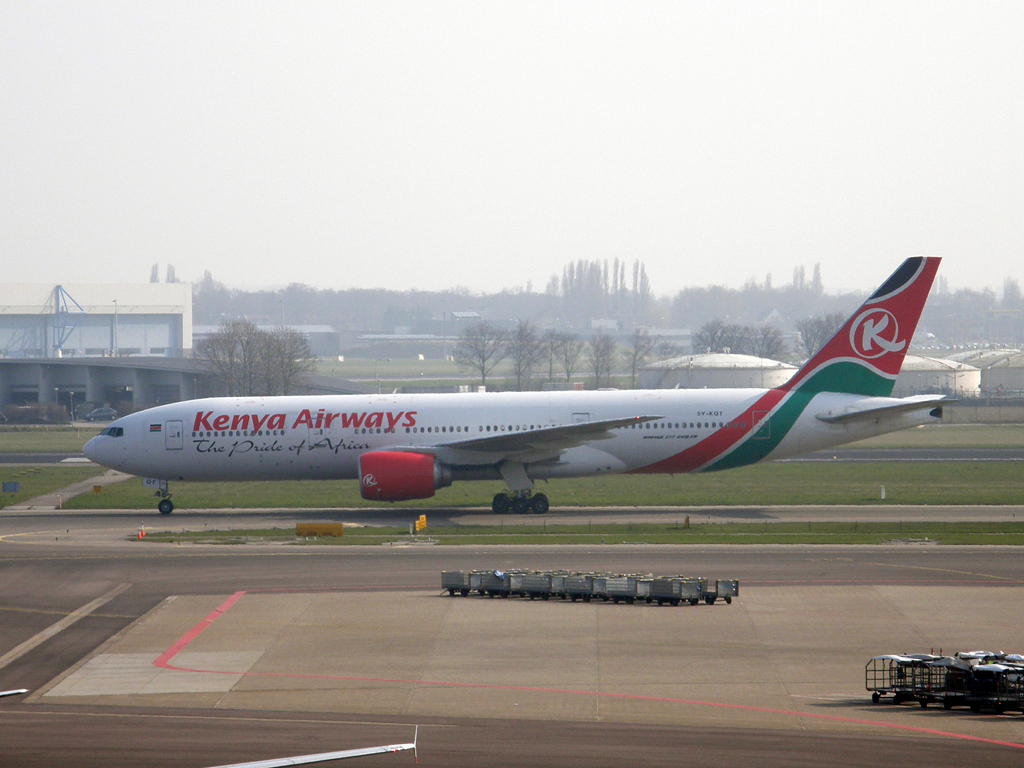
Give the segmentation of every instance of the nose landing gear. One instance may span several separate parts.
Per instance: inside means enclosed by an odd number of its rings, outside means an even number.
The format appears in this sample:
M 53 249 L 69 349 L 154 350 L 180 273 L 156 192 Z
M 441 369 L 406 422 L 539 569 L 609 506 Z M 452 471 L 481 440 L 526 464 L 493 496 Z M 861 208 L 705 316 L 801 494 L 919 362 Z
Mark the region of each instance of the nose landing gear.
M 170 494 L 168 490 L 168 483 L 164 480 L 156 481 L 146 480 L 145 484 L 152 488 L 155 485 L 158 489 L 154 495 L 160 498 L 157 507 L 159 512 L 163 515 L 168 515 L 172 513 L 174 509 L 174 505 L 170 498 Z

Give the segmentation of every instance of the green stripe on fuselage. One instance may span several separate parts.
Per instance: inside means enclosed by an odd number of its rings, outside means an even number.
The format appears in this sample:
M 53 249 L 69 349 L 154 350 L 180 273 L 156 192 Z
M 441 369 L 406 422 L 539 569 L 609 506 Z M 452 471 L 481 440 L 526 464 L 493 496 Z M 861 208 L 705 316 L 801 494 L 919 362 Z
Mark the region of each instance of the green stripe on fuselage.
M 894 382 L 858 364 L 842 361 L 838 361 L 820 370 L 800 385 L 778 409 L 769 418 L 767 426 L 763 424 L 749 435 L 744 442 L 731 452 L 702 471 L 720 471 L 760 462 L 777 447 L 816 394 L 826 392 L 886 397 L 891 394 Z

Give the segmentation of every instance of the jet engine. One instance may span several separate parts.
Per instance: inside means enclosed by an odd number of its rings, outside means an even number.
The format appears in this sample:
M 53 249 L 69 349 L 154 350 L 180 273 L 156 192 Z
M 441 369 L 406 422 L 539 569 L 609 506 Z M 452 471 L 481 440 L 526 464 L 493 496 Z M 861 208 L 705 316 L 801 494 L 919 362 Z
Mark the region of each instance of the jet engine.
M 437 488 L 450 486 L 452 482 L 450 468 L 437 461 L 432 455 L 409 452 L 379 451 L 362 454 L 359 459 L 361 494 L 364 499 L 375 501 L 400 501 L 433 497 Z

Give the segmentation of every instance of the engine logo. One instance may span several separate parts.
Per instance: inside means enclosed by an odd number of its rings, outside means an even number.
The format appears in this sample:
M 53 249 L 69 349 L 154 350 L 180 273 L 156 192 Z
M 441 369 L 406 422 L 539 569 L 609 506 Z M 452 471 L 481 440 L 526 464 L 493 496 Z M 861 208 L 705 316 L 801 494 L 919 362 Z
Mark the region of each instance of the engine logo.
M 365 487 L 373 487 L 377 485 L 376 477 L 372 474 L 367 474 L 362 477 L 361 483 Z
M 853 349 L 861 358 L 874 359 L 889 353 L 902 351 L 906 346 L 906 340 L 898 340 L 899 328 L 895 316 L 887 310 L 880 308 L 873 308 L 860 314 L 851 325 L 850 340 Z

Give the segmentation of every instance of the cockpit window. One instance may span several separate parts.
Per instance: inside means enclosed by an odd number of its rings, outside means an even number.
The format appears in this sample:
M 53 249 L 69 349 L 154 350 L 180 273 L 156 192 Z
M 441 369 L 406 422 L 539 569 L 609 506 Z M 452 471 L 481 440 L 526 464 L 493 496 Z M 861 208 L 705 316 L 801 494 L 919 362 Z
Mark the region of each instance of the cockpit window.
M 123 436 L 123 428 L 111 426 L 103 430 L 98 434 L 105 435 L 111 437 L 119 437 Z

